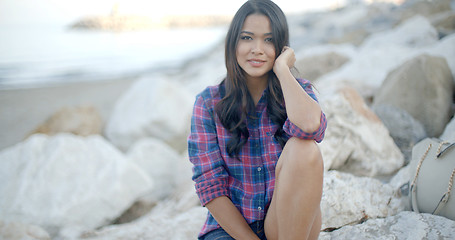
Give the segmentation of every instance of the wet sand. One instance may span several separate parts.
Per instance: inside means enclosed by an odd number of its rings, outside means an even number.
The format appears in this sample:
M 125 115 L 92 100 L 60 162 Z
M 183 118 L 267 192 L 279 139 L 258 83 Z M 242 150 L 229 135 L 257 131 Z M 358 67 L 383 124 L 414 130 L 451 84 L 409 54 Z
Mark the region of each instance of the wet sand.
M 21 141 L 40 124 L 55 112 L 61 108 L 67 106 L 91 105 L 98 109 L 104 121 L 109 117 L 117 100 L 129 87 L 138 78 L 131 78 L 127 79 L 121 79 L 92 82 L 84 82 L 60 84 L 46 87 L 15 89 L 0 89 L 0 150 L 13 145 Z

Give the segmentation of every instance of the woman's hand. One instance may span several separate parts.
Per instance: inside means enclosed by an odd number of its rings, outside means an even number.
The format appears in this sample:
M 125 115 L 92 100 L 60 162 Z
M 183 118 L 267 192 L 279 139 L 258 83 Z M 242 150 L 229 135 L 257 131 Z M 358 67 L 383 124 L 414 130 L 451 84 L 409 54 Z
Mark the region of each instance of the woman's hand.
M 278 57 L 275 61 L 275 63 L 273 67 L 273 71 L 274 71 L 276 75 L 278 75 L 283 71 L 288 70 L 293 67 L 296 61 L 296 59 L 295 54 L 293 49 L 287 46 L 285 46 L 282 50 L 281 54 Z

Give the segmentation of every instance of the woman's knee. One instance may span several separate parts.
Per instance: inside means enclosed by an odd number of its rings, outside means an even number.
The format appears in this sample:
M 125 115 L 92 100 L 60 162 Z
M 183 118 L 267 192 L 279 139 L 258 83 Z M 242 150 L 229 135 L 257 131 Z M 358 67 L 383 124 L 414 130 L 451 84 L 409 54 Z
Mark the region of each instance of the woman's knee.
M 286 164 L 291 165 L 290 167 L 297 170 L 301 170 L 301 168 L 309 169 L 319 171 L 323 171 L 323 161 L 321 153 L 317 144 L 312 140 L 306 140 L 292 137 L 288 140 L 283 150 L 282 154 L 285 159 L 282 164 Z

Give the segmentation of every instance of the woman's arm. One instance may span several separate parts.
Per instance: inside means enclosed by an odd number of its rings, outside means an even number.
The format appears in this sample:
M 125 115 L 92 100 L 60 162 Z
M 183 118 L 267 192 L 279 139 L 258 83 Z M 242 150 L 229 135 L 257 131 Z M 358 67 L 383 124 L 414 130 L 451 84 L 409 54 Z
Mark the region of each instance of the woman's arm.
M 257 240 L 259 239 L 255 233 L 252 230 L 244 218 L 228 197 L 224 196 L 214 199 L 205 206 L 210 212 L 215 219 L 220 225 L 229 235 L 235 239 L 253 239 Z
M 295 57 L 294 52 L 290 47 L 285 47 L 280 55 L 276 60 L 273 69 L 280 82 L 284 97 L 286 106 L 286 109 L 289 120 L 302 130 L 309 133 L 316 131 L 319 127 L 321 123 L 321 109 L 318 103 L 313 98 L 309 96 L 296 80 L 292 74 L 291 75 L 290 67 L 294 66 L 296 60 Z
M 193 163 L 193 179 L 195 182 L 196 192 L 203 206 L 207 208 L 215 219 L 228 234 L 237 239 L 258 239 L 244 218 L 239 211 L 228 197 L 228 175 L 223 165 L 224 162 L 221 156 L 220 149 L 218 143 L 215 122 L 210 110 L 212 105 L 206 103 L 203 96 L 209 97 L 207 91 L 197 96 L 193 112 L 191 127 L 191 132 L 188 138 L 188 149 L 190 161 Z

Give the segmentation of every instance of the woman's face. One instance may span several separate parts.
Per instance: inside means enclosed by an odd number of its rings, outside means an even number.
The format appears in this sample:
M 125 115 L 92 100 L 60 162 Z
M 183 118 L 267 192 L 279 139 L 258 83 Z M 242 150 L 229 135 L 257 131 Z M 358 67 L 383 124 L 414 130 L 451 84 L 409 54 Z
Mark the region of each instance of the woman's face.
M 273 68 L 275 59 L 275 50 L 273 42 L 273 38 L 269 18 L 264 15 L 258 14 L 252 14 L 246 18 L 241 31 L 236 51 L 236 58 L 238 63 L 245 73 L 248 81 L 256 79 L 262 80 L 263 78 L 267 79 L 267 74 Z

